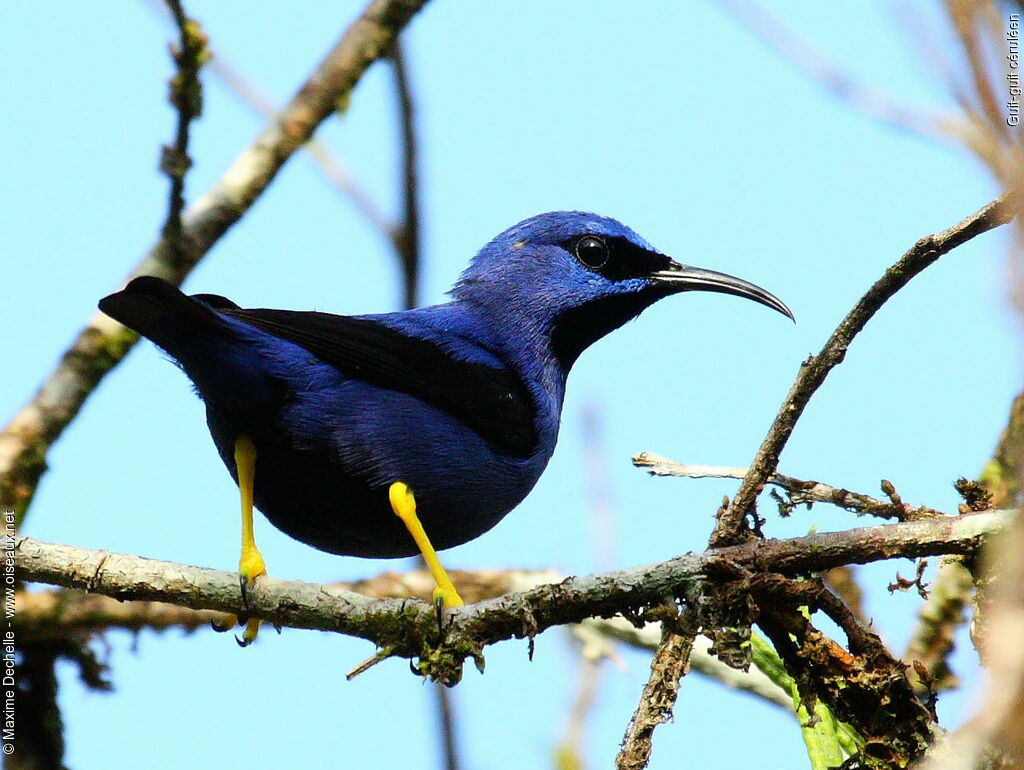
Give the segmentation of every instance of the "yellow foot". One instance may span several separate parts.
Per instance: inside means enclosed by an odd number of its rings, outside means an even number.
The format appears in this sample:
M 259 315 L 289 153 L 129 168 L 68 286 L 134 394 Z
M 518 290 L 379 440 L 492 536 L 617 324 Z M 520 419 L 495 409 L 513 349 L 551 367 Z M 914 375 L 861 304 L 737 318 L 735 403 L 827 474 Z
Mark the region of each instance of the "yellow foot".
M 218 633 L 225 633 L 239 624 L 239 617 L 232 613 L 227 613 L 211 620 L 211 626 L 214 631 Z
M 413 538 L 436 583 L 436 587 L 433 593 L 435 603 L 449 609 L 463 606 L 463 602 L 440 562 L 416 513 L 416 503 L 411 489 L 403 481 L 393 482 L 389 489 L 389 498 L 393 511 L 403 522 Z
M 243 547 L 239 565 L 239 583 L 244 606 L 249 609 L 249 591 L 259 577 L 266 574 L 265 564 L 259 551 L 253 545 L 247 548 Z M 237 617 L 232 615 L 228 617 L 234 620 L 231 625 L 244 625 L 245 629 L 241 637 L 236 636 L 236 640 L 241 647 L 247 647 L 256 640 L 260 626 L 260 620 L 256 618 Z
M 265 563 L 260 553 L 256 548 L 254 544 L 248 547 L 243 546 L 242 554 L 239 563 L 239 572 L 240 584 L 243 594 L 245 599 L 247 590 L 255 581 L 260 576 L 267 574 Z
M 444 608 L 449 609 L 460 607 L 464 605 L 464 602 L 453 586 L 449 583 L 448 587 L 444 588 L 439 585 L 434 589 L 433 594 L 434 603 Z
M 236 636 L 235 639 L 239 646 L 244 648 L 250 645 L 256 640 L 259 630 L 261 621 L 257 618 L 250 618 L 245 624 L 245 629 L 241 637 Z
M 235 444 L 235 457 L 237 477 L 241 498 L 242 534 L 242 545 L 239 563 L 239 581 L 244 607 L 249 608 L 249 589 L 259 577 L 267 573 L 264 561 L 254 542 L 253 512 L 254 479 L 256 459 L 256 447 L 249 436 L 242 434 L 237 437 Z M 245 647 L 253 643 L 257 637 L 261 621 L 256 618 L 239 618 L 232 616 L 235 622 L 245 625 L 245 629 L 241 638 L 236 636 L 236 640 L 240 646 Z
M 221 633 L 228 631 L 236 626 L 245 626 L 241 637 L 236 635 L 235 639 L 240 647 L 246 647 L 252 644 L 257 638 L 261 623 L 258 618 L 246 618 L 232 613 L 228 613 L 211 620 L 211 626 L 214 631 Z

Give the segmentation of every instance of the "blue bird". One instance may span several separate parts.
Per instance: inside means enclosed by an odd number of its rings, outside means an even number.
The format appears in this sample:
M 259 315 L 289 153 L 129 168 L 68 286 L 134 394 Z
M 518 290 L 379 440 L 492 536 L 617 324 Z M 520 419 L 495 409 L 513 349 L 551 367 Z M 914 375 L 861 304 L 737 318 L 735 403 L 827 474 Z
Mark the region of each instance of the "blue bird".
M 242 492 L 243 542 L 239 573 L 243 589 L 266 570 L 252 537 L 253 503 L 283 533 L 326 552 L 364 557 L 402 557 L 423 553 L 437 584 L 435 599 L 448 608 L 462 603 L 434 552 L 468 542 L 492 528 L 531 491 L 554 452 L 569 369 L 584 349 L 665 296 L 693 290 L 721 292 L 751 299 L 793 318 L 784 303 L 760 287 L 729 275 L 676 263 L 616 220 L 582 212 L 551 212 L 532 217 L 501 233 L 476 255 L 443 304 L 402 312 L 347 317 L 315 312 L 241 308 L 224 297 L 207 294 L 188 296 L 158 277 L 140 277 L 98 304 L 104 312 L 153 341 L 178 362 L 205 403 L 208 425 L 218 452 Z M 259 622 L 247 621 L 245 643 L 254 639 Z

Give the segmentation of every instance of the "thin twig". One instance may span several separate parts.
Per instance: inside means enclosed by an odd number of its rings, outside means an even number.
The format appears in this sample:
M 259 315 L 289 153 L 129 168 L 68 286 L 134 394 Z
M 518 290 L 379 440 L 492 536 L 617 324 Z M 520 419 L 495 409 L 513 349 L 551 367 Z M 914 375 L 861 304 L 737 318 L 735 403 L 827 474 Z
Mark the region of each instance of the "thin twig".
M 206 37 L 198 23 L 187 16 L 179 0 L 165 0 L 179 34 L 179 44 L 170 50 L 178 73 L 170 80 L 169 99 L 177 114 L 175 139 L 172 145 L 163 147 L 160 164 L 161 169 L 171 180 L 167 217 L 162 229 L 162 238 L 167 244 L 169 253 L 168 258 L 172 263 L 187 261 L 189 246 L 183 229 L 182 216 L 185 206 L 184 188 L 186 175 L 192 163 L 188 153 L 190 124 L 201 116 L 203 108 L 203 93 L 198 73 L 209 57 Z
M 437 621 L 433 605 L 415 600 L 378 600 L 325 586 L 263 578 L 249 591 L 245 605 L 239 595 L 237 574 L 19 538 L 15 546 L 15 569 L 21 579 L 89 590 L 116 598 L 163 601 L 199 609 L 251 614 L 281 626 L 333 631 L 374 641 L 378 646 L 395 645 L 395 655 L 420 658 L 423 672 L 446 681 L 457 681 L 466 657 L 479 658 L 483 646 L 514 637 L 533 636 L 551 627 L 662 604 L 668 597 L 697 602 L 708 581 L 724 567 L 799 576 L 850 563 L 864 563 L 897 557 L 974 553 L 985 537 L 1010 522 L 1012 513 L 994 511 L 962 516 L 878 526 L 753 543 L 679 556 L 666 562 L 564 581 L 483 601 L 450 612 L 445 625 L 445 644 L 437 646 Z
M 313 137 L 301 149 L 307 153 L 326 180 L 348 198 L 371 227 L 380 234 L 393 246 L 395 226 L 352 177 L 345 165 L 324 143 Z M 206 66 L 207 70 L 214 75 L 246 106 L 261 117 L 270 118 L 278 111 L 268 95 L 253 83 L 220 52 L 208 48 L 210 59 Z M 161 0 L 147 0 L 146 5 L 157 14 L 170 20 L 166 7 Z
M 428 0 L 372 0 L 288 103 L 240 155 L 212 188 L 196 200 L 184 215 L 182 238 L 189 243 L 187 258 L 175 260 L 169 243 L 162 238 L 128 276 L 156 275 L 178 285 L 201 258 L 231 226 L 238 222 L 271 182 L 284 164 L 310 137 L 319 124 L 335 112 L 336 105 L 349 95 L 369 66 L 389 50 L 399 32 Z M 20 521 L 29 505 L 46 466 L 46 454 L 106 373 L 119 363 L 139 337 L 103 314 L 93 316 L 35 395 L 0 435 L 0 508 L 17 512 Z
M 885 501 L 862 494 L 816 481 L 803 480 L 776 472 L 767 477 L 766 482 L 784 489 L 793 505 L 826 503 L 860 514 L 901 521 L 910 521 L 947 515 L 936 510 L 923 506 L 910 506 L 901 502 Z M 650 475 L 695 478 L 720 478 L 743 479 L 750 470 L 746 468 L 684 464 L 649 452 L 641 452 L 632 458 L 633 466 L 646 469 Z
M 403 303 L 406 310 L 416 307 L 418 303 L 421 256 L 420 247 L 420 219 L 418 189 L 417 134 L 416 130 L 414 100 L 401 40 L 397 38 L 388 56 L 392 70 L 399 117 L 401 164 L 402 216 L 399 223 L 390 230 L 390 239 L 399 259 L 403 283 Z M 438 681 L 434 686 L 434 697 L 441 757 L 445 770 L 458 770 L 461 765 L 457 736 L 457 713 L 452 692 Z M 421 565 L 425 563 L 422 557 L 418 560 Z
M 397 39 L 390 54 L 392 66 L 401 132 L 402 170 L 402 216 L 400 224 L 394 230 L 393 241 L 401 263 L 404 277 L 404 300 L 406 308 L 414 308 L 418 303 L 420 264 L 420 217 L 418 201 L 418 159 L 415 104 L 401 40 Z
M 687 624 L 684 617 L 678 629 L 670 629 L 668 624 L 663 625 L 661 642 L 651 662 L 651 672 L 637 707 L 626 731 L 620 751 L 616 759 L 616 770 L 642 770 L 647 767 L 651 755 L 653 733 L 657 727 L 672 718 L 681 677 L 686 673 L 697 629 L 681 627 Z
M 757 496 L 777 466 L 780 454 L 811 397 L 822 384 L 830 371 L 844 359 L 849 345 L 882 305 L 913 278 L 943 255 L 976 236 L 1010 221 L 1018 212 L 1015 197 L 1009 192 L 945 231 L 920 239 L 876 282 L 845 317 L 827 341 L 817 356 L 812 356 L 804 362 L 766 437 L 760 447 L 735 497 L 718 518 L 709 543 L 713 548 L 741 541 L 747 532 L 745 521 L 752 509 Z

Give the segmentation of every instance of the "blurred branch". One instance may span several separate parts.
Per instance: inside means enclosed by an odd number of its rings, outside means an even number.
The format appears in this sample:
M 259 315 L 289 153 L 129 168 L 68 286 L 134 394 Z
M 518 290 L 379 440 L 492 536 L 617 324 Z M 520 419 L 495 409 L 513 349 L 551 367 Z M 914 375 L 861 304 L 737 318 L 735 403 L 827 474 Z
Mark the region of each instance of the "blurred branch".
M 414 308 L 418 303 L 420 268 L 420 218 L 418 200 L 418 158 L 415 116 L 415 106 L 401 39 L 396 39 L 390 54 L 398 105 L 399 121 L 401 129 L 402 175 L 402 218 L 400 224 L 394 228 L 392 239 L 401 263 L 404 280 L 404 301 L 406 309 Z
M 908 673 L 915 688 L 922 692 L 928 689 L 937 691 L 954 688 L 959 684 L 949 665 L 948 659 L 954 648 L 956 630 L 965 621 L 965 608 L 973 590 L 973 579 L 971 573 L 959 559 L 943 559 L 929 590 L 928 597 L 918 610 L 918 618 L 905 651 L 901 657 L 913 666 Z
M 685 611 L 683 616 L 675 623 L 662 623 L 662 639 L 651 663 L 651 672 L 636 709 L 627 728 L 620 751 L 616 759 L 616 770 L 642 770 L 648 766 L 652 750 L 653 731 L 659 726 L 672 718 L 681 678 L 686 673 L 696 633 L 696 623 Z
M 898 499 L 886 502 L 866 495 L 835 487 L 816 481 L 806 481 L 773 471 L 765 481 L 786 490 L 791 505 L 826 503 L 860 514 L 901 521 L 911 521 L 947 515 L 933 509 L 922 506 L 910 506 Z M 635 467 L 646 469 L 650 475 L 695 478 L 722 478 L 743 479 L 750 470 L 745 468 L 683 464 L 649 452 L 642 452 L 631 459 Z
M 588 721 L 595 705 L 602 663 L 615 657 L 614 645 L 593 625 L 577 625 L 571 630 L 579 645 L 578 649 L 579 659 L 575 687 L 576 695 L 571 705 L 562 738 L 555 749 L 555 767 L 559 770 L 581 770 L 585 765 L 586 750 L 585 735 Z M 599 570 L 607 570 L 612 561 L 614 518 L 611 491 L 608 483 L 609 475 L 605 460 L 606 454 L 600 407 L 594 403 L 588 403 L 582 409 L 581 438 L 584 449 L 584 473 L 583 484 L 586 503 L 588 529 L 594 554 L 593 560 Z M 652 631 L 660 638 L 659 627 Z
M 184 255 L 177 254 L 165 238 L 161 238 L 129 275 L 157 275 L 178 286 L 201 258 L 233 224 L 237 223 L 272 181 L 285 162 L 311 137 L 314 131 L 351 92 L 370 65 L 389 50 L 399 32 L 427 0 L 372 0 L 287 104 L 230 166 L 224 175 L 183 214 L 182 241 L 189 245 Z M 16 510 L 19 520 L 24 516 L 46 466 L 46 454 L 104 375 L 121 361 L 139 337 L 99 312 L 95 314 L 63 356 L 55 371 L 0 435 L 0 508 Z
M 988 512 L 971 515 L 886 525 L 779 540 L 764 541 L 680 556 L 663 563 L 562 581 L 484 601 L 448 613 L 443 640 L 437 638 L 438 628 L 433 606 L 417 600 L 376 600 L 346 590 L 264 577 L 248 592 L 248 607 L 240 599 L 237 574 L 19 538 L 15 547 L 15 568 L 22 580 L 79 588 L 117 598 L 163 601 L 193 608 L 250 614 L 282 626 L 332 631 L 370 640 L 397 656 L 420 659 L 420 671 L 444 682 L 458 681 L 465 658 L 481 659 L 483 647 L 508 638 L 531 637 L 553 626 L 579 622 L 589 617 L 623 614 L 639 622 L 651 619 L 639 608 L 662 605 L 668 597 L 698 602 L 704 589 L 723 573 L 742 569 L 801 576 L 848 563 L 864 563 L 896 557 L 973 553 L 986 536 L 1004 527 L 1012 515 L 1006 512 Z
M 855 567 L 843 565 L 823 572 L 821 578 L 824 583 L 852 612 L 859 622 L 866 624 L 870 624 L 870 619 L 865 615 L 863 605 L 863 590 L 857 580 L 858 573 Z
M 690 664 L 693 670 L 702 675 L 715 680 L 728 688 L 748 693 L 792 712 L 793 702 L 790 694 L 781 690 L 777 684 L 763 672 L 755 659 L 755 664 L 745 671 L 728 666 L 711 653 L 712 641 L 706 636 L 698 635 L 694 642 L 690 658 Z M 655 651 L 660 644 L 662 636 L 660 623 L 651 623 L 639 628 L 623 617 L 584 620 L 581 626 L 594 629 L 607 636 L 635 647 Z
M 414 100 L 401 40 L 396 38 L 388 56 L 392 71 L 400 128 L 402 214 L 400 222 L 389 230 L 389 236 L 398 257 L 402 276 L 404 310 L 417 307 L 420 284 L 421 251 L 420 246 L 420 219 L 418 189 L 418 163 Z M 457 736 L 457 720 L 454 696 L 441 683 L 434 683 L 434 694 L 441 756 L 445 770 L 458 770 L 461 765 Z M 416 561 L 422 566 L 426 565 L 422 555 Z
M 576 694 L 571 706 L 562 737 L 555 749 L 554 756 L 554 766 L 556 770 L 582 770 L 585 766 L 585 734 L 587 723 L 596 701 L 603 660 L 591 658 L 584 654 L 581 648 L 577 656 L 577 675 L 574 689 Z
M 921 665 L 934 690 L 940 690 L 958 686 L 957 678 L 949 666 L 948 659 L 954 648 L 956 629 L 966 621 L 966 606 L 974 591 L 974 578 L 970 566 L 959 559 L 945 559 L 941 563 L 929 591 L 929 596 L 921 608 L 903 659 L 916 664 L 911 673 L 915 686 L 924 687 L 916 667 Z M 1004 509 L 1018 507 L 1021 502 L 1021 481 L 1024 477 L 1024 392 L 1013 400 L 1007 422 L 991 459 L 983 468 L 980 478 L 981 485 L 991 496 L 987 503 L 993 508 Z
M 1024 392 L 1018 394 L 1012 403 L 1006 426 L 1002 432 L 992 458 L 982 470 L 980 481 L 992 495 L 992 506 L 999 508 L 1018 507 L 1024 500 L 1021 486 L 1024 481 Z
M 983 573 L 985 584 L 982 617 L 986 628 L 981 649 L 988 672 L 983 693 L 976 700 L 978 712 L 952 735 L 930 752 L 930 761 L 922 765 L 922 770 L 974 770 L 978 768 L 1019 768 L 1024 766 L 1024 676 L 1024 584 L 1024 521 L 1018 516 L 1014 524 L 1006 529 L 985 548 Z
M 716 5 L 784 61 L 792 65 L 812 82 L 820 86 L 833 97 L 865 116 L 892 127 L 932 138 L 948 139 L 964 132 L 953 119 L 936 114 L 932 114 L 920 107 L 909 108 L 900 103 L 896 96 L 858 81 L 839 67 L 829 56 L 824 48 L 816 47 L 801 38 L 763 7 L 749 0 L 716 0 Z
M 731 503 L 719 513 L 709 544 L 713 547 L 739 542 L 750 534 L 746 526 L 746 517 L 752 512 L 756 498 L 769 478 L 776 470 L 781 452 L 808 402 L 833 368 L 842 362 L 853 339 L 880 308 L 914 277 L 949 251 L 977 236 L 1010 221 L 1017 213 L 1018 202 L 1011 193 L 1007 193 L 949 229 L 920 239 L 872 286 L 840 323 L 818 354 L 803 362 L 795 381 Z

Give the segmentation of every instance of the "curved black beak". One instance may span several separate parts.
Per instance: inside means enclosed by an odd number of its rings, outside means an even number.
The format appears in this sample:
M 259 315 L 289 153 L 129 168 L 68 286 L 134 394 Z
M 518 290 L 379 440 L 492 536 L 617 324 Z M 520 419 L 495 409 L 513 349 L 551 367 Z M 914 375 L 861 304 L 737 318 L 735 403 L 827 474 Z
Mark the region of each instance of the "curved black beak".
M 749 299 L 771 308 L 788 317 L 795 322 L 795 318 L 790 310 L 782 301 L 766 290 L 750 282 L 721 272 L 680 264 L 672 261 L 667 268 L 652 273 L 650 277 L 653 282 L 673 293 L 688 291 L 709 291 L 729 294 Z

